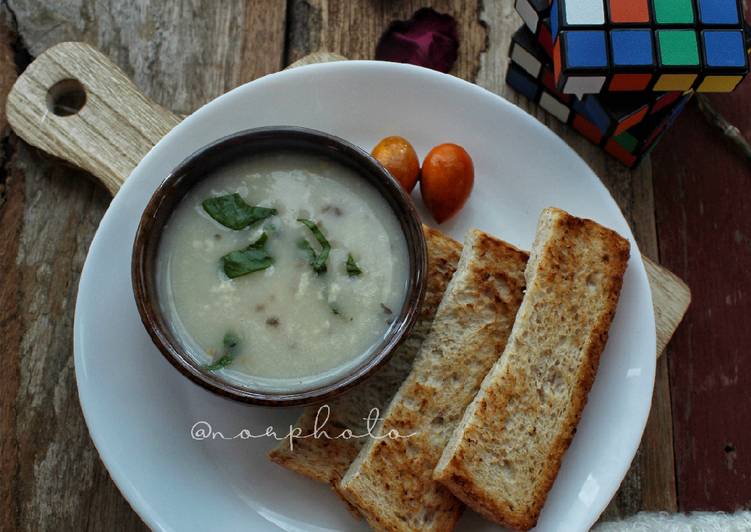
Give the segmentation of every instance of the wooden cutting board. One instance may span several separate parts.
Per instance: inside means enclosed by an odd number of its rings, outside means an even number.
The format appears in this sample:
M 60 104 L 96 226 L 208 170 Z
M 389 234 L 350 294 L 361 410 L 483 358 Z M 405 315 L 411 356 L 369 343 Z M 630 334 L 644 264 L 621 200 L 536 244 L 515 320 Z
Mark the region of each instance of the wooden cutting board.
M 143 95 L 127 76 L 103 54 L 85 43 L 70 42 L 59 44 L 42 53 L 19 77 L 7 99 L 7 118 L 16 134 L 30 144 L 89 172 L 114 195 L 140 161 L 157 142 L 181 121 L 180 117 L 158 105 Z M 643 256 L 651 285 L 657 332 L 657 357 L 662 353 L 686 312 L 691 298 L 689 288 L 676 275 Z M 289 67 L 347 59 L 338 55 L 320 52 L 306 56 Z

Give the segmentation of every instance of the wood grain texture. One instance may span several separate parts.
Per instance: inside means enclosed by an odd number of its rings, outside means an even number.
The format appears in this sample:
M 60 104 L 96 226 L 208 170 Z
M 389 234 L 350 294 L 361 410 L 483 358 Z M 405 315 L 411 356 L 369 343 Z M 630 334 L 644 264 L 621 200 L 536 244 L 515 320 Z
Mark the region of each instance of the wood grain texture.
M 0 429 L 2 433 L 0 459 L 0 530 L 146 530 L 143 524 L 120 495 L 100 461 L 88 435 L 78 403 L 72 360 L 72 318 L 79 275 L 91 239 L 111 197 L 103 188 L 85 180 L 86 174 L 69 168 L 4 133 L 5 156 L 0 180 L 7 188 L 6 199 L 0 210 L 0 344 L 3 348 L 0 360 Z M 0 91 L 24 64 L 28 51 L 35 55 L 64 40 L 83 40 L 103 51 L 153 100 L 172 111 L 189 112 L 233 86 L 281 67 L 284 53 L 285 5 L 283 0 L 254 1 L 230 0 L 218 3 L 207 0 L 121 2 L 117 0 L 10 0 L 0 9 L 14 31 L 16 22 L 20 38 L 0 31 Z M 17 62 L 7 60 L 9 44 Z
M 657 349 L 658 357 L 663 354 L 668 344 L 681 322 L 691 302 L 691 291 L 684 281 L 666 268 L 659 265 L 645 256 L 644 260 L 645 268 L 649 277 L 653 295 L 653 302 L 657 332 Z
M 288 25 L 290 29 L 287 60 L 291 63 L 312 52 L 323 50 L 339 54 L 351 59 L 373 59 L 376 43 L 383 32 L 393 20 L 406 20 L 418 9 L 426 5 L 418 0 L 292 0 Z M 486 30 L 478 15 L 482 3 L 478 0 L 439 0 L 428 3 L 438 12 L 451 14 L 457 21 L 460 43 L 458 59 L 452 73 L 464 79 L 474 80 L 479 66 L 479 56 L 486 48 L 488 43 Z
M 654 153 L 654 159 L 660 252 L 666 264 L 690 285 L 694 294 L 694 303 L 668 351 L 672 390 L 677 474 L 679 485 L 679 506 L 683 510 L 751 508 L 751 403 L 749 392 L 751 377 L 751 246 L 751 167 L 704 119 L 695 106 L 690 106 Z M 712 97 L 712 105 L 751 139 L 751 79 L 747 79 L 734 94 Z M 691 158 L 691 164 L 686 164 L 686 154 L 702 154 Z
M 88 245 L 109 198 L 102 189 L 81 181 L 82 173 L 65 168 L 13 139 L 8 146 L 13 161 L 5 164 L 9 199 L 0 209 L 1 232 L 10 237 L 0 243 L 0 295 L 0 330 L 11 346 L 1 363 L 3 371 L 0 392 L 3 419 L 2 474 L 0 526 L 15 530 L 104 529 L 131 530 L 143 527 L 116 490 L 93 450 L 80 414 L 72 371 L 71 319 L 78 276 Z M 187 113 L 227 89 L 324 47 L 354 58 L 371 58 L 377 37 L 392 18 L 407 18 L 419 6 L 416 2 L 291 0 L 285 51 L 285 1 L 211 3 L 207 0 L 117 2 L 113 0 L 10 0 L 23 42 L 13 42 L 36 55 L 59 41 L 83 39 L 103 50 L 150 98 L 175 112 Z M 510 2 L 487 2 L 483 11 L 478 3 L 447 1 L 433 3 L 439 11 L 451 12 L 458 20 L 463 43 L 455 73 L 497 92 L 506 91 L 503 79 L 508 40 L 520 23 L 511 12 Z M 641 452 L 608 515 L 625 515 L 641 509 L 674 509 L 675 491 L 672 474 L 670 404 L 663 367 L 658 373 L 655 402 Z M 598 151 L 532 107 L 526 107 L 574 145 L 604 179 L 626 213 L 644 253 L 656 258 L 651 173 L 648 166 L 632 173 L 603 157 Z M 17 68 L 0 63 L 3 77 Z M 510 93 L 510 99 L 524 106 L 523 100 Z
M 320 63 L 343 61 L 349 60 L 347 58 L 339 54 L 322 51 L 319 51 L 308 54 L 288 65 L 285 69 L 286 70 L 302 66 Z
M 29 144 L 93 174 L 114 196 L 135 167 L 154 145 L 180 121 L 178 117 L 144 96 L 116 65 L 100 52 L 85 43 L 67 42 L 55 45 L 41 54 L 23 73 L 7 97 L 7 119 L 16 134 Z M 85 96 L 85 102 L 79 111 L 69 115 L 58 115 L 49 100 L 60 83 L 72 86 L 71 90 Z
M 2 390 L 18 390 L 20 377 L 19 358 L 11 355 L 18 351 L 22 337 L 21 330 L 5 317 L 17 314 L 19 305 L 19 295 L 17 289 L 19 282 L 19 272 L 14 263 L 17 256 L 23 206 L 23 201 L 18 180 L 8 175 L 10 148 L 8 138 L 8 126 L 3 107 L 0 111 L 0 133 L 3 139 L 3 148 L 0 152 L 0 232 L 0 337 L 3 347 L 0 359 L 0 476 L 3 480 L 0 485 L 0 530 L 11 530 L 17 526 L 17 514 L 8 510 L 14 509 L 17 495 L 13 481 L 20 461 L 20 450 L 13 436 L 16 431 L 18 411 L 14 395 Z M 4 101 L 16 77 L 16 67 L 11 44 L 15 38 L 4 16 L 0 23 L 0 101 Z
M 224 92 L 245 82 L 278 70 L 283 67 L 286 0 L 225 0 L 218 2 L 211 0 L 139 0 L 127 2 L 114 0 L 8 0 L 18 20 L 18 28 L 31 54 L 37 56 L 52 45 L 64 41 L 83 41 L 93 45 L 124 70 L 126 74 L 149 98 L 176 113 L 187 114 Z

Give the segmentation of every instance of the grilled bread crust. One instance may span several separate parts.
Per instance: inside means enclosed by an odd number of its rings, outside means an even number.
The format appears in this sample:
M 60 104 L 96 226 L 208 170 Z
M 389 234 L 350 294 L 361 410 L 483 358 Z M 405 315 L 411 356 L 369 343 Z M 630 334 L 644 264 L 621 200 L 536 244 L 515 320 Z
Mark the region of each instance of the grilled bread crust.
M 470 507 L 489 519 L 516 529 L 528 529 L 534 526 L 559 469 L 563 454 L 570 445 L 595 376 L 617 305 L 629 256 L 629 242 L 614 232 L 592 221 L 574 217 L 561 210 L 550 208 L 542 212 L 526 273 L 527 289 L 504 353 L 487 376 L 444 450 L 433 477 Z
M 502 352 L 523 296 L 524 269 L 529 255 L 476 229 L 468 233 L 458 267 L 437 310 L 430 333 L 421 346 L 411 371 L 385 412 L 377 433 L 383 435 L 394 429 L 407 438 L 368 440 L 340 483 L 339 490 L 364 516 L 374 529 L 392 531 L 448 531 L 453 529 L 463 510 L 463 505 L 443 486 L 433 481 L 432 474 L 444 448 L 467 406 L 477 392 L 484 377 Z

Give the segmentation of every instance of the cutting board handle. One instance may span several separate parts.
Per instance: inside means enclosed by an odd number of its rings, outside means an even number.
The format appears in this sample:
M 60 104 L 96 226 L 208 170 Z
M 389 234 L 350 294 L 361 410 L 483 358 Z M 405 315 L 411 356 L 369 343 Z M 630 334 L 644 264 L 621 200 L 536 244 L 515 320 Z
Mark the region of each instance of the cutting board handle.
M 158 141 L 181 121 L 178 117 L 144 96 L 122 71 L 104 55 L 85 43 L 65 42 L 44 51 L 19 77 L 8 96 L 6 107 L 8 121 L 16 133 L 28 143 L 89 172 L 114 195 L 138 163 Z

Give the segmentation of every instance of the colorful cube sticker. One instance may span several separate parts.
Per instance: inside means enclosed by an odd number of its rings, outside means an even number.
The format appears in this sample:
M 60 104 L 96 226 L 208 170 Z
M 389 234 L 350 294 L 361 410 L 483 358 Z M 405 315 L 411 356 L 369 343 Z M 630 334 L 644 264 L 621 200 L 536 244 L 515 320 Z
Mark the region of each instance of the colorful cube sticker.
M 599 93 L 605 84 L 608 62 L 606 32 L 598 30 L 588 30 L 584 31 L 562 31 L 559 35 L 554 46 L 554 60 L 556 80 L 565 80 L 558 86 L 564 93 L 579 95 L 584 94 Z M 565 71 L 565 78 L 561 73 Z
M 513 62 L 522 67 L 532 76 L 536 78 L 540 75 L 542 68 L 542 63 L 523 48 L 517 45 L 512 51 L 511 56 L 510 56 Z
M 538 33 L 541 20 L 549 16 L 550 8 L 550 3 L 546 0 L 516 0 L 515 5 L 515 9 L 530 30 L 534 33 Z
M 697 35 L 694 30 L 684 29 L 666 29 L 656 31 L 659 62 L 661 67 L 684 67 L 698 69 L 700 65 L 699 51 Z
M 609 22 L 614 25 L 639 25 L 648 24 L 651 20 L 648 0 L 607 0 Z
M 744 40 L 743 32 L 730 30 L 706 30 L 702 32 L 703 49 L 705 54 L 705 63 L 708 68 L 742 68 L 746 67 L 748 58 Z
M 697 0 L 698 14 L 701 23 L 707 26 L 718 25 L 736 25 L 741 23 L 742 17 L 740 7 L 735 0 Z
M 576 114 L 573 118 L 572 123 L 572 127 L 588 140 L 594 144 L 600 145 L 604 137 L 598 127 L 581 114 Z
M 523 31 L 523 27 L 513 35 L 509 56 L 513 62 L 520 66 L 534 78 L 538 78 L 542 72 L 542 68 L 547 60 L 545 54 L 540 51 L 538 46 L 535 42 L 534 37 L 529 31 Z
M 507 71 L 506 80 L 508 85 L 531 101 L 536 102 L 540 92 L 540 87 L 532 77 L 521 67 L 511 62 Z
M 613 64 L 620 67 L 653 67 L 655 64 L 655 56 L 653 48 L 652 33 L 650 30 L 638 29 L 626 29 L 622 30 L 614 30 L 609 33 L 611 43 L 612 57 Z
M 657 25 L 689 25 L 694 24 L 695 20 L 694 9 L 692 0 L 653 0 L 654 18 Z
M 607 140 L 604 147 L 605 151 L 628 167 L 635 167 L 638 161 L 637 156 L 624 147 L 615 139 L 612 138 Z
M 674 91 L 674 92 L 659 93 L 651 109 L 650 110 L 650 114 L 654 114 L 668 107 L 678 100 L 682 96 L 681 92 Z
M 540 107 L 552 115 L 560 121 L 564 123 L 568 123 L 569 118 L 571 115 L 571 108 L 552 94 L 546 90 L 543 90 L 538 103 Z
M 608 85 L 608 90 L 611 92 L 624 92 L 641 91 L 645 90 L 649 87 L 654 76 L 653 74 L 643 73 L 642 74 L 636 73 L 635 74 L 621 73 L 612 76 Z
M 632 133 L 624 132 L 614 137 L 613 140 L 630 153 L 634 153 L 637 149 L 639 144 L 639 140 Z
M 602 0 L 561 0 L 561 14 L 565 25 L 578 26 L 605 25 L 605 14 Z
M 552 34 L 550 26 L 550 19 L 549 17 L 543 20 L 542 20 L 539 26 L 537 36 L 537 41 L 541 46 L 544 50 L 548 57 L 552 58 L 553 54 L 553 43 Z
M 744 78 L 744 74 L 749 68 L 747 50 L 743 32 L 732 30 L 703 30 L 701 37 L 706 74 L 698 88 L 699 92 L 728 92 L 734 90 Z
M 609 91 L 619 92 L 651 90 L 656 91 L 674 91 L 727 92 L 733 90 L 747 74 L 749 69 L 747 38 L 740 0 L 553 0 L 550 9 L 550 30 L 557 87 L 566 93 L 579 95 Z M 535 25 L 538 35 L 545 30 L 544 16 L 548 13 L 548 7 L 541 7 Z M 518 0 L 529 3 L 533 0 Z M 709 32 L 723 32 L 716 35 Z
M 694 30 L 686 29 L 666 29 L 656 31 L 656 37 L 658 56 L 658 69 L 662 72 L 658 77 L 653 89 L 659 91 L 686 91 L 692 88 L 699 75 L 701 65 L 697 35 Z
M 561 35 L 559 42 L 565 49 L 565 54 L 566 65 L 573 69 L 600 69 L 606 67 L 608 59 L 607 56 L 606 33 L 602 31 L 579 31 L 575 32 L 567 32 Z

